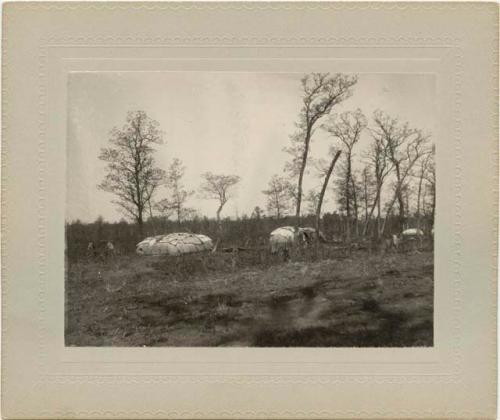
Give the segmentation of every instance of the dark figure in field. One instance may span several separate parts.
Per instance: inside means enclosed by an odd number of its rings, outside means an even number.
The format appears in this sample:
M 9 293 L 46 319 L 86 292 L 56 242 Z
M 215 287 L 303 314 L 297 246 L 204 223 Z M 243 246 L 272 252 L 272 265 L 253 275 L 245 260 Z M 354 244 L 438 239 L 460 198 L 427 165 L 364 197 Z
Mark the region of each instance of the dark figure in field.
M 317 232 L 315 228 L 306 227 L 304 228 L 299 228 L 302 232 L 303 236 L 303 242 L 305 245 L 309 245 L 313 244 L 316 240 L 319 240 L 319 242 L 325 243 L 327 242 L 326 238 L 323 233 L 322 231 Z
M 108 256 L 115 255 L 116 253 L 115 247 L 111 241 L 108 241 L 106 244 L 105 248 L 105 252 Z
M 88 243 L 87 250 L 87 256 L 90 257 L 94 257 L 96 253 L 95 246 L 93 241 L 92 241 Z
M 110 241 L 106 241 L 104 240 L 99 242 L 97 247 L 93 241 L 89 242 L 87 248 L 87 256 L 93 258 L 97 258 L 104 259 L 108 257 L 112 256 L 116 254 L 116 250 L 114 244 Z

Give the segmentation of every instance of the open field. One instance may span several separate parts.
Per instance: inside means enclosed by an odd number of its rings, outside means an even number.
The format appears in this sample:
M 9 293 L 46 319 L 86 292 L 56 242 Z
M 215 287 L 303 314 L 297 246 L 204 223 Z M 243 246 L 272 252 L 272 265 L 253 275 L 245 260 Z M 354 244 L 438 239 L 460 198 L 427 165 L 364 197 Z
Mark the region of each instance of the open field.
M 359 250 L 333 258 L 284 263 L 277 259 L 264 261 L 258 265 L 245 265 L 243 260 L 233 263 L 233 255 L 219 253 L 207 256 L 195 255 L 176 260 L 162 257 L 123 256 L 100 262 L 93 261 L 70 264 L 66 286 L 66 345 L 73 346 L 257 346 L 262 347 L 319 346 L 433 346 L 433 255 L 431 251 L 392 253 L 381 256 Z

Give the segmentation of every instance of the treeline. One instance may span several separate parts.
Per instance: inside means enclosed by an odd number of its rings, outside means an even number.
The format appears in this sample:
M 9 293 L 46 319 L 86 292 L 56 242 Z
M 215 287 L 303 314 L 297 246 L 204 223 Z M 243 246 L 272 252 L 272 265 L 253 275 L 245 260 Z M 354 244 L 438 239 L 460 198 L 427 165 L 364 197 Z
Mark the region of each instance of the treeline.
M 136 245 L 146 236 L 152 236 L 177 232 L 190 232 L 204 234 L 212 238 L 217 238 L 220 233 L 220 223 L 215 219 L 196 217 L 181 223 L 162 217 L 155 217 L 144 222 L 142 235 L 136 223 L 129 223 L 124 220 L 114 223 L 106 222 L 100 217 L 92 223 L 83 223 L 77 220 L 66 224 L 66 237 L 67 255 L 71 262 L 87 256 L 87 247 L 90 242 L 99 243 L 111 241 L 119 254 L 135 253 Z M 253 216 L 236 219 L 225 219 L 221 221 L 223 231 L 221 247 L 231 247 L 235 246 L 253 248 L 268 246 L 270 232 L 279 226 L 293 225 L 295 218 L 291 216 L 278 219 L 271 217 L 257 217 Z M 348 228 L 346 216 L 336 213 L 325 213 L 322 218 L 322 229 L 328 240 L 346 241 L 348 229 L 353 232 L 356 231 L 356 220 L 351 220 Z M 387 222 L 388 232 L 397 233 L 399 228 L 397 218 L 393 218 Z M 310 215 L 301 218 L 301 226 L 313 226 L 315 222 L 315 215 Z M 421 221 L 421 226 L 427 232 L 431 231 L 432 223 L 430 217 L 424 217 Z M 415 219 L 411 217 L 410 222 L 415 223 Z M 369 232 L 370 236 L 374 232 Z
M 302 108 L 296 120 L 296 131 L 290 135 L 290 144 L 284 150 L 290 157 L 280 173 L 274 175 L 262 192 L 266 200 L 266 216 L 258 206 L 250 219 L 224 220 L 223 210 L 240 178 L 237 174 L 203 172 L 196 190 L 186 187 L 183 182 L 185 167 L 180 159 L 175 157 L 165 169 L 159 167 L 155 159 L 155 148 L 164 143 L 164 135 L 157 122 L 148 117 L 144 111 L 129 112 L 124 127 L 111 130 L 109 147 L 102 149 L 99 158 L 106 163 L 106 175 L 97 188 L 114 195 L 113 202 L 131 223 L 85 225 L 73 223 L 67 227 L 77 238 L 96 239 L 95 229 L 106 229 L 109 238 L 121 244 L 121 235 L 125 235 L 123 250 L 131 250 L 136 242 L 146 236 L 180 230 L 204 233 L 220 241 L 239 244 L 266 237 L 272 228 L 286 224 L 295 226 L 308 225 L 323 231 L 327 235 L 337 235 L 348 241 L 367 236 L 379 238 L 412 226 L 428 231 L 432 227 L 436 201 L 434 151 L 429 134 L 380 110 L 367 117 L 361 109 L 349 110 L 339 114 L 333 113 L 337 106 L 355 94 L 356 76 L 340 74 L 312 73 L 302 77 Z M 195 194 L 200 198 L 217 201 L 215 220 L 199 215 L 189 202 Z M 312 152 L 318 132 L 323 132 L 331 152 L 319 159 L 312 157 Z M 335 200 L 339 214 L 323 214 L 322 205 L 329 200 Z M 317 187 L 305 191 L 304 179 L 311 174 L 319 181 Z M 361 137 L 368 139 L 368 147 L 358 150 Z

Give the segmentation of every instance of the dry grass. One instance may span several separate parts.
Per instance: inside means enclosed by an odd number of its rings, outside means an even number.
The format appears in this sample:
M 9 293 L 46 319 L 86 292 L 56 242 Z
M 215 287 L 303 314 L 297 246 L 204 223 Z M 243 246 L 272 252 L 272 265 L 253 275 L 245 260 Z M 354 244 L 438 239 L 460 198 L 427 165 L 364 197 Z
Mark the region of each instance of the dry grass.
M 301 346 L 433 346 L 433 252 L 371 255 L 366 251 L 355 251 L 346 256 L 326 249 L 319 255 L 300 255 L 297 262 L 286 263 L 264 252 L 242 253 L 234 265 L 230 252 L 204 256 L 196 255 L 179 258 L 123 256 L 104 262 L 82 262 L 70 265 L 66 286 L 66 344 L 80 346 L 262 346 L 274 347 Z

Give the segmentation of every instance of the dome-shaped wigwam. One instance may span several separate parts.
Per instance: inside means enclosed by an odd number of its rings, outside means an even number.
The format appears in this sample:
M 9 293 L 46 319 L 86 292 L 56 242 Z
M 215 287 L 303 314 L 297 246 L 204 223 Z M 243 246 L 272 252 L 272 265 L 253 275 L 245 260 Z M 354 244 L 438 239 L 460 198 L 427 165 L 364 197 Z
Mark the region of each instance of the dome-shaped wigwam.
M 182 233 L 171 233 L 173 234 L 161 235 L 147 238 L 137 244 L 136 251 L 138 254 L 145 255 L 166 255 L 175 256 L 212 250 L 213 246 L 212 240 L 208 237 L 202 234 Z

